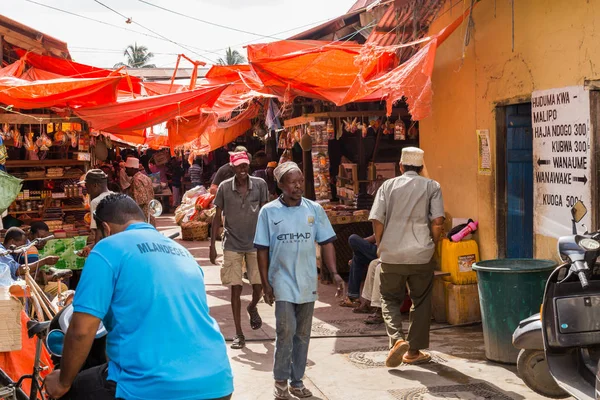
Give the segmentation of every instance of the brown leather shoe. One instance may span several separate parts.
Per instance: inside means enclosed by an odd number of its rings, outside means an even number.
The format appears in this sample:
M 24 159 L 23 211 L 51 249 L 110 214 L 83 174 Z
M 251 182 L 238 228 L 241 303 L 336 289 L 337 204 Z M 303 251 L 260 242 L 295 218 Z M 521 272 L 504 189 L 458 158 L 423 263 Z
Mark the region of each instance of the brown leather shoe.
M 400 340 L 395 343 L 393 347 L 390 351 L 386 359 L 386 367 L 391 368 L 396 368 L 402 363 L 404 355 L 409 351 L 409 343 L 403 340 Z

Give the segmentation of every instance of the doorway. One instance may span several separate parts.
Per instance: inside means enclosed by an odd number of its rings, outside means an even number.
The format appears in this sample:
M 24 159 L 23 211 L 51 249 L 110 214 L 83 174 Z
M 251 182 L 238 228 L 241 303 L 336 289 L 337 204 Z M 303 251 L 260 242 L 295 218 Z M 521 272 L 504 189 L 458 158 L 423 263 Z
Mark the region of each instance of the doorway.
M 497 225 L 498 250 L 500 258 L 533 258 L 533 196 L 534 192 L 533 183 L 534 172 L 533 161 L 533 143 L 531 113 L 531 103 L 512 105 L 497 108 L 496 112 L 498 128 L 497 133 L 497 210 L 498 214 Z

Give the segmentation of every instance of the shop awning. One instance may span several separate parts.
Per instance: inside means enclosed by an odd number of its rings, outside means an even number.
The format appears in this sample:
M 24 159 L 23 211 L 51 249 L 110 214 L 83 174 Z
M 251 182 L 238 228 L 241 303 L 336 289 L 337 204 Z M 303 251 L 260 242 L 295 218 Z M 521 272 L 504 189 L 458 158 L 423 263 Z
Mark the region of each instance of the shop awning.
M 66 77 L 79 78 L 99 78 L 113 76 L 115 75 L 125 77 L 119 84 L 118 89 L 123 91 L 132 92 L 136 94 L 141 94 L 141 79 L 114 71 L 94 67 L 78 63 L 65 59 L 41 55 L 29 52 L 22 49 L 14 49 L 18 56 L 29 65 L 42 70 Z
M 33 82 L 9 76 L 0 77 L 0 103 L 23 109 L 36 109 L 57 106 L 67 106 L 71 107 L 92 106 L 109 103 L 116 101 L 116 88 L 122 77 L 89 78 L 83 79 L 58 79 L 37 81 Z
M 227 85 L 221 85 L 216 87 L 196 89 L 191 91 L 133 99 L 91 107 L 86 107 L 73 110 L 78 116 L 88 122 L 93 129 L 109 132 L 116 135 L 123 134 L 129 134 L 133 131 L 138 131 L 186 114 L 195 110 L 199 113 L 201 107 L 212 106 Z
M 167 126 L 169 134 L 169 143 L 172 148 L 184 145 L 190 145 L 199 153 L 207 153 L 231 142 L 251 128 L 251 119 L 256 117 L 259 113 L 260 107 L 255 104 L 250 104 L 245 110 L 229 120 L 225 122 L 219 122 L 217 113 L 205 113 L 196 115 L 191 117 L 172 119 Z
M 330 101 L 339 106 L 352 102 L 386 100 L 388 114 L 390 114 L 394 103 L 406 97 L 413 120 L 419 120 L 429 115 L 432 101 L 431 77 L 437 48 L 461 23 L 470 10 L 467 10 L 463 15 L 436 35 L 409 44 L 394 46 L 359 45 L 350 43 L 326 43 L 315 41 L 283 41 L 266 44 L 248 46 L 248 57 L 250 64 L 266 88 L 290 101 L 294 96 L 303 96 Z M 397 66 L 396 52 L 400 47 L 420 45 L 424 45 L 417 53 L 405 62 Z

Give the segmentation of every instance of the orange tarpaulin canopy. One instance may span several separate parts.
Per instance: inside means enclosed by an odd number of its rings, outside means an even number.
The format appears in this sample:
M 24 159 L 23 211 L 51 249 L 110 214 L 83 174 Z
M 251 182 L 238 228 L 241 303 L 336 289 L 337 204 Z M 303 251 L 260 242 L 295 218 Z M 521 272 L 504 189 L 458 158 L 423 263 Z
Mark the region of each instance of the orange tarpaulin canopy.
M 76 114 L 90 124 L 93 129 L 109 132 L 118 136 L 123 133 L 129 134 L 133 131 L 144 129 L 183 115 L 194 110 L 198 110 L 204 106 L 212 106 L 227 85 L 222 85 L 216 87 L 196 89 L 191 91 L 128 100 L 116 103 L 106 104 L 93 107 L 86 107 L 74 110 Z
M 266 44 L 248 46 L 248 57 L 250 64 L 266 88 L 280 95 L 284 95 L 287 101 L 296 96 L 304 96 L 331 101 L 338 106 L 352 102 L 386 100 L 388 114 L 391 114 L 393 104 L 405 97 L 414 120 L 420 120 L 430 114 L 432 97 L 431 78 L 437 48 L 461 23 L 471 10 L 467 10 L 463 15 L 436 35 L 414 43 L 397 46 L 381 46 L 338 43 L 283 41 Z M 397 60 L 395 53 L 399 47 L 416 45 L 426 43 L 414 56 L 404 63 L 396 67 Z
M 25 50 L 16 48 L 15 51 L 19 57 L 29 65 L 40 69 L 46 71 L 66 77 L 83 78 L 97 78 L 113 76 L 120 76 L 128 78 L 120 82 L 118 88 L 120 90 L 130 92 L 137 94 L 141 94 L 141 79 L 136 77 L 127 76 L 117 72 L 81 64 L 65 59 L 32 53 Z
M 194 150 L 200 153 L 207 153 L 231 142 L 251 128 L 251 119 L 257 116 L 260 108 L 255 104 L 251 104 L 247 109 L 239 114 L 235 117 L 226 122 L 218 122 L 218 117 L 215 113 L 201 114 L 195 116 L 170 120 L 167 126 L 169 134 L 169 145 L 173 148 L 193 142 L 193 146 Z
M 407 61 L 384 75 L 371 80 L 364 80 L 359 74 L 342 102 L 346 103 L 352 102 L 374 93 L 381 93 L 387 104 L 387 111 L 390 115 L 394 103 L 405 97 L 413 120 L 420 120 L 430 115 L 433 94 L 431 80 L 437 47 L 441 44 L 458 28 L 470 11 L 467 11 L 433 37 L 414 55 Z M 363 55 L 364 56 L 374 49 L 367 47 Z
M 12 105 L 16 108 L 27 109 L 46 108 L 61 105 L 67 105 L 71 107 L 88 106 L 110 103 L 116 101 L 116 87 L 121 79 L 121 77 L 75 79 L 58 79 L 37 81 L 33 82 L 13 77 L 0 77 L 0 103 Z
M 25 67 L 25 63 L 21 60 L 19 60 L 3 68 L 0 68 L 0 77 L 21 77 L 22 74 Z
M 386 52 L 374 59 L 367 65 L 359 66 L 354 62 L 362 49 L 361 45 L 350 43 L 344 43 L 312 41 L 280 41 L 267 44 L 248 45 L 248 58 L 251 66 L 264 85 L 279 96 L 306 96 L 330 101 L 340 105 L 347 92 L 359 73 L 368 79 L 389 71 L 397 64 L 397 58 L 394 52 Z

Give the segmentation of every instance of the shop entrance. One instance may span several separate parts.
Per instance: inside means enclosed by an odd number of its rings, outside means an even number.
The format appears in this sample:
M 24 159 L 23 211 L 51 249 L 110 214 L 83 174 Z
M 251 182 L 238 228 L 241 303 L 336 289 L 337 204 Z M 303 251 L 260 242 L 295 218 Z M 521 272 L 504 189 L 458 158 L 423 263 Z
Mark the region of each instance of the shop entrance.
M 498 126 L 497 134 L 498 186 L 498 230 L 497 235 L 499 243 L 499 256 L 509 258 L 533 258 L 533 250 L 533 145 L 531 114 L 531 103 L 527 103 L 497 108 Z

